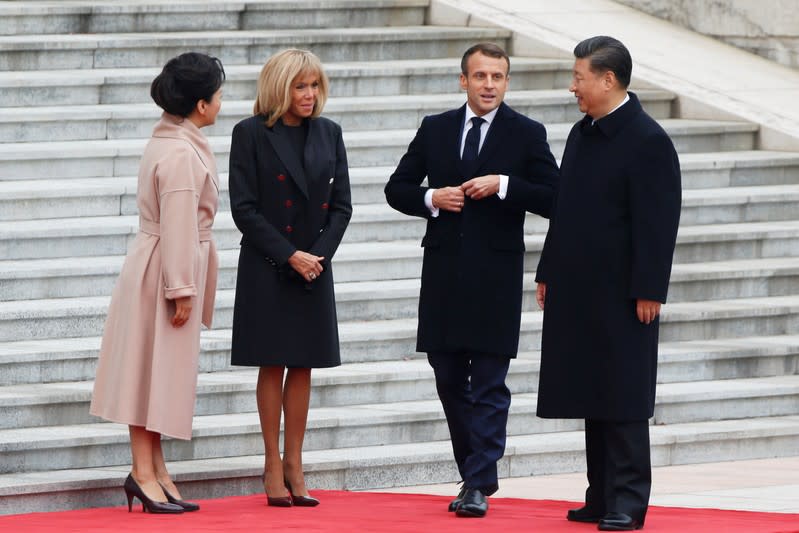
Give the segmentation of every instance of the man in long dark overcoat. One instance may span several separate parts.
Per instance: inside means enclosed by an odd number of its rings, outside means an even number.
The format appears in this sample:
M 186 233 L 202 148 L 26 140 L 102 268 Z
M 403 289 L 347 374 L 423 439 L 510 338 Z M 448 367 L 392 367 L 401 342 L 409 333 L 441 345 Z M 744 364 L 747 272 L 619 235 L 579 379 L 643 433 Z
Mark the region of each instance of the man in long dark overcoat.
M 420 297 L 417 351 L 427 352 L 449 428 L 455 459 L 464 484 L 459 496 L 448 507 L 459 516 L 484 516 L 488 506 L 486 497 L 497 490 L 497 462 L 504 454 L 510 393 L 504 382 L 510 362 L 518 350 L 522 297 L 524 242 L 523 226 L 527 210 L 548 218 L 559 173 L 542 125 L 514 111 L 502 102 L 508 82 L 509 62 L 506 52 L 495 44 L 481 43 L 465 51 L 461 65 L 460 86 L 468 93 L 466 106 L 425 118 L 385 189 L 388 204 L 403 213 L 427 219 Z
M 583 508 L 568 511 L 568 520 L 599 523 L 599 530 L 631 530 L 643 527 L 649 500 L 651 477 L 648 420 L 654 413 L 659 315 L 661 303 L 665 303 L 677 233 L 681 200 L 680 170 L 677 155 L 669 136 L 642 108 L 635 94 L 627 91 L 632 67 L 630 54 L 621 42 L 609 37 L 594 37 L 578 44 L 571 88 L 585 117 L 571 129 L 562 159 L 560 187 L 536 275 L 538 303 L 544 310 L 538 416 L 546 418 L 585 418 L 588 487 Z

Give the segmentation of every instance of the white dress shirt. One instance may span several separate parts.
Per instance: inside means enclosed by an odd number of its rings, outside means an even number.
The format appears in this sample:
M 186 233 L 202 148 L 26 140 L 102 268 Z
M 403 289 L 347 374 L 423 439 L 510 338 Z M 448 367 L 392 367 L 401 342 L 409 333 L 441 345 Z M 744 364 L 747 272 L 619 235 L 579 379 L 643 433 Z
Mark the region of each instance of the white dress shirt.
M 481 125 L 480 137 L 478 147 L 478 153 L 482 147 L 490 126 L 496 116 L 499 107 L 480 117 L 485 120 Z M 471 118 L 477 116 L 467 104 L 466 107 L 464 121 L 460 143 L 460 148 L 459 152 L 462 156 L 467 133 L 472 127 Z M 439 209 L 434 207 L 432 203 L 432 197 L 435 189 L 430 188 L 426 193 L 424 199 L 426 205 L 435 219 L 439 214 Z M 499 175 L 500 181 L 497 196 L 504 200 L 507 194 L 508 182 L 508 175 Z

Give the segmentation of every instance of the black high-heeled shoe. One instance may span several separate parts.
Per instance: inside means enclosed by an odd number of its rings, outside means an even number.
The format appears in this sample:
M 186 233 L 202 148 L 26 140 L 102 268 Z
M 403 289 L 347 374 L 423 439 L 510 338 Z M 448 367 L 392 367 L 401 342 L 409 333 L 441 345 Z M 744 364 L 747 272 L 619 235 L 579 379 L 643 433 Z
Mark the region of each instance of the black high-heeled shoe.
M 268 495 L 265 490 L 267 501 L 267 506 L 284 507 L 292 507 L 292 499 L 291 495 L 287 496 L 277 497 L 272 497 Z M 262 476 L 262 483 L 265 484 L 265 472 Z
M 142 504 L 143 512 L 149 512 L 155 514 L 180 514 L 184 512 L 183 507 L 167 502 L 160 502 L 152 500 L 143 492 L 141 488 L 133 478 L 130 473 L 125 481 L 123 486 L 127 499 L 129 512 L 132 512 L 132 502 L 134 497 L 138 498 Z
M 199 510 L 200 508 L 199 504 L 178 499 L 172 496 L 168 491 L 164 485 L 159 483 L 169 503 L 177 505 L 183 508 L 184 512 L 191 512 Z
M 289 492 L 292 503 L 294 506 L 307 507 L 312 507 L 316 506 L 320 504 L 319 500 L 313 497 L 309 496 L 299 496 L 294 494 L 292 490 L 291 486 L 287 479 L 284 478 L 284 483 Z

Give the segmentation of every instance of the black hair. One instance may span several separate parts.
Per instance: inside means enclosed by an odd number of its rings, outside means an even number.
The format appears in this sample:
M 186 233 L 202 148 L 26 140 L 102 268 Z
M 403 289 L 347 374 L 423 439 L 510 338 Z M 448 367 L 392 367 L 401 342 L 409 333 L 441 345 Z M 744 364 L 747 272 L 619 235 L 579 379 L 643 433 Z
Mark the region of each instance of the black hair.
M 166 63 L 161 72 L 153 81 L 150 88 L 150 94 L 155 103 L 161 108 L 168 113 L 183 117 L 187 117 L 195 108 L 197 103 L 200 99 L 210 102 L 214 94 L 218 91 L 225 79 L 225 72 L 220 60 L 202 53 L 188 52 L 177 56 L 171 59 Z
M 505 59 L 508 67 L 507 71 L 510 72 L 510 60 L 506 51 L 496 43 L 482 42 L 474 45 L 467 49 L 462 57 L 461 64 L 461 71 L 464 76 L 468 76 L 468 60 L 470 56 L 478 52 L 489 57 Z
M 577 59 L 589 58 L 591 71 L 595 73 L 601 73 L 612 71 L 622 87 L 627 88 L 630 84 L 632 68 L 632 60 L 629 51 L 621 42 L 614 38 L 606 36 L 595 36 L 582 41 L 574 48 L 574 54 Z

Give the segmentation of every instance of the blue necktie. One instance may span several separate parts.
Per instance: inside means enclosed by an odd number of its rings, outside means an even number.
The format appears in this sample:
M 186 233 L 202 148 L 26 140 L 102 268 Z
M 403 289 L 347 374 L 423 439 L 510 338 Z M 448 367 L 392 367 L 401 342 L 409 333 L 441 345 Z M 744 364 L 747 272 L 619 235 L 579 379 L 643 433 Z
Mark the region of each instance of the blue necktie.
M 462 157 L 462 161 L 473 161 L 477 159 L 479 151 L 479 147 L 481 128 L 481 124 L 486 121 L 480 117 L 474 116 L 471 120 L 472 125 L 466 135 Z

